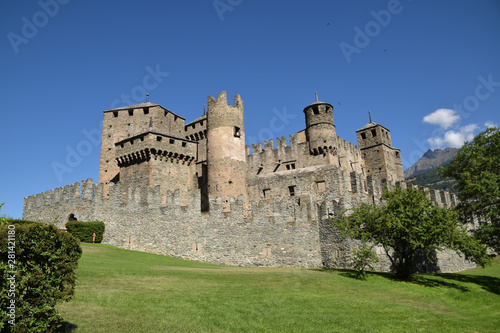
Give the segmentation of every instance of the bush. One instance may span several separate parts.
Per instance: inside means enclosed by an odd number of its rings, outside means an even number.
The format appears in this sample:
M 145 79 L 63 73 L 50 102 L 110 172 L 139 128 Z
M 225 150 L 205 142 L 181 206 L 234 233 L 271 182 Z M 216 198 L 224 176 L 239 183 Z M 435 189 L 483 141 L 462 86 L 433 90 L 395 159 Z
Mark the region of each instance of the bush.
M 103 235 L 105 227 L 104 223 L 99 221 L 84 222 L 78 221 L 70 221 L 66 223 L 67 231 L 77 238 L 82 242 L 91 243 L 93 242 L 93 233 L 96 233 L 95 243 L 102 243 Z
M 38 223 L 0 225 L 0 313 L 2 332 L 54 332 L 61 320 L 55 309 L 56 302 L 63 300 L 67 301 L 73 296 L 76 277 L 75 272 L 81 252 L 78 240 L 70 234 L 57 229 L 54 225 Z M 13 304 L 16 308 L 11 311 Z
M 33 223 L 37 223 L 39 222 L 26 220 L 20 219 L 16 219 L 6 218 L 6 224 L 26 224 Z

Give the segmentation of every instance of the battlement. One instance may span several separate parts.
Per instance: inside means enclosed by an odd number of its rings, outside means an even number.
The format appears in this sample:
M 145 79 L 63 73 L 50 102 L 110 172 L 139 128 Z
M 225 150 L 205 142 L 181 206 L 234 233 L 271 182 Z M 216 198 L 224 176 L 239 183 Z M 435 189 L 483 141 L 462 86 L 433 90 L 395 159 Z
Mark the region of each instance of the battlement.
M 196 147 L 197 143 L 186 139 L 180 138 L 156 131 L 150 130 L 129 138 L 120 141 L 115 143 L 116 149 L 116 158 L 119 165 L 148 159 L 151 154 L 156 158 L 163 158 L 172 160 L 176 160 L 189 163 L 196 158 Z
M 251 145 L 251 151 L 249 145 L 245 146 L 247 156 L 256 155 L 262 153 L 266 151 L 271 151 L 276 150 L 274 151 L 282 152 L 288 147 L 292 148 L 297 147 L 298 143 L 298 139 L 299 133 L 293 135 L 289 135 L 289 140 L 290 144 L 288 144 L 285 135 L 280 138 L 276 138 L 276 146 L 273 139 L 267 140 L 269 141 L 264 141 L 264 145 L 260 142 Z
M 337 137 L 337 145 L 339 148 L 339 150 L 343 150 L 348 151 L 354 154 L 359 154 L 361 151 L 359 147 L 352 143 L 340 137 Z
M 226 218 L 232 213 L 235 219 L 247 219 L 267 217 L 282 218 L 288 221 L 295 221 L 297 217 L 306 219 L 316 215 L 309 211 L 314 208 L 310 203 L 310 196 L 301 196 L 299 200 L 292 198 L 271 201 L 263 199 L 250 203 L 250 215 L 246 209 L 243 194 L 237 197 L 229 196 L 228 203 L 220 196 L 215 197 L 209 196 L 210 212 L 200 212 L 201 191 L 165 190 L 160 186 L 135 188 L 125 187 L 122 183 L 96 184 L 90 179 L 83 181 L 50 190 L 24 198 L 24 207 L 23 218 L 36 221 L 55 222 L 60 227 L 67 222 L 70 215 L 74 215 L 80 220 L 108 220 L 103 217 L 115 210 L 126 210 L 133 212 L 139 209 L 155 210 L 159 209 L 171 211 L 169 214 L 188 215 L 192 214 L 219 215 L 223 213 Z

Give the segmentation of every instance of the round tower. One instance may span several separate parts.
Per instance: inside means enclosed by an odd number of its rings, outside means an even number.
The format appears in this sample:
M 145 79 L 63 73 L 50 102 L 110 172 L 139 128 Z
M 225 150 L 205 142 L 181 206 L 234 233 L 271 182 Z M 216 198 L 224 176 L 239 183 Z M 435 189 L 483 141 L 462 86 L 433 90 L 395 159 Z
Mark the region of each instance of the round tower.
M 224 204 L 229 202 L 229 196 L 236 198 L 242 194 L 246 199 L 246 164 L 245 147 L 244 116 L 243 101 L 239 95 L 235 95 L 234 100 L 234 105 L 228 105 L 226 91 L 222 91 L 216 99 L 210 96 L 208 98 L 207 123 L 207 162 L 208 194 L 215 198 L 221 196 Z
M 306 107 L 304 110 L 306 125 L 306 137 L 309 144 L 310 152 L 315 155 L 328 152 L 333 153 L 336 148 L 336 133 L 333 116 L 333 107 L 331 104 L 322 102 L 317 100 L 317 101 Z

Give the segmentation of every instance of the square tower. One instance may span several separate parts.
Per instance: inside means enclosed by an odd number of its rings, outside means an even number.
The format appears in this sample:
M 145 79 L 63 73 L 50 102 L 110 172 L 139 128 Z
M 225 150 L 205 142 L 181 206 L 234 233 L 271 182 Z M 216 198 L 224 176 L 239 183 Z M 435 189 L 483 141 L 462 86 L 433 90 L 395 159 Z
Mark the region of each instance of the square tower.
M 356 131 L 357 134 L 358 144 L 365 162 L 366 169 L 365 174 L 375 179 L 389 181 L 393 183 L 404 181 L 404 176 L 400 153 L 399 149 L 393 147 L 389 130 L 383 126 L 375 123 L 371 121 L 362 128 Z

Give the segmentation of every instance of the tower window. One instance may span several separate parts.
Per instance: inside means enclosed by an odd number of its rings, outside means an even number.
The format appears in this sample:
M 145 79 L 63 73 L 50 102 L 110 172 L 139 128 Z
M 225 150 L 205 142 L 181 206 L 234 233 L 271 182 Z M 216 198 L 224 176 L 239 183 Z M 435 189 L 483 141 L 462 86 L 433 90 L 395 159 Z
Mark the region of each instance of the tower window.
M 174 139 L 170 139 L 169 142 L 170 144 L 174 144 L 175 142 L 175 140 Z
M 362 139 L 366 139 L 366 134 L 364 131 L 362 134 L 361 132 L 361 137 Z
M 264 198 L 265 198 L 269 197 L 270 193 L 270 189 L 265 189 L 264 188 L 263 193 Z
M 156 137 L 157 141 L 161 141 L 162 139 L 162 137 L 158 136 Z
M 186 147 L 186 142 L 182 142 L 182 147 Z
M 376 130 L 374 129 L 372 129 L 371 132 L 372 136 L 375 137 L 377 136 Z
M 144 114 L 149 114 L 149 108 L 143 108 Z
M 290 186 L 288 187 L 290 196 L 295 196 L 296 194 L 296 186 Z
M 118 111 L 113 111 L 113 115 L 115 118 L 118 117 Z
M 240 128 L 235 126 L 234 129 L 234 137 L 240 138 L 241 137 L 241 133 Z
M 128 112 L 129 116 L 133 116 L 133 109 L 129 109 Z

